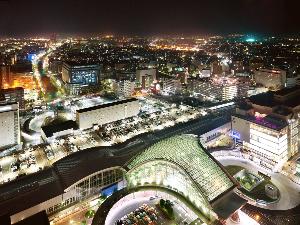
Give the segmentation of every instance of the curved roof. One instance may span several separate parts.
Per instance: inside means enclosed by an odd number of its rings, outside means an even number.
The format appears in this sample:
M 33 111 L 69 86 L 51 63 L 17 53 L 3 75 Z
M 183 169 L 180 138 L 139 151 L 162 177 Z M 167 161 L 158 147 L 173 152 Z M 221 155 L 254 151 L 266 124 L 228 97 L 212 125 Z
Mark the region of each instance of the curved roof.
M 49 168 L 17 179 L 8 183 L 0 185 L 0 193 L 15 197 L 4 200 L 0 200 L 0 215 L 11 215 L 31 207 L 63 193 L 68 188 L 81 179 L 100 170 L 112 167 L 122 166 L 138 153 L 149 147 L 161 139 L 169 137 L 178 134 L 187 133 L 202 134 L 219 126 L 230 121 L 230 118 L 217 117 L 217 118 L 207 120 L 199 119 L 176 125 L 175 126 L 151 133 L 147 133 L 139 135 L 123 143 L 107 147 L 97 147 L 74 153 L 57 161 Z M 27 187 L 38 182 L 39 188 L 34 187 L 33 191 L 30 190 L 25 193 L 16 191 L 11 194 L 11 190 L 19 190 L 19 188 Z
M 200 145 L 197 137 L 190 135 L 177 135 L 161 141 L 148 148 L 130 161 L 126 166 L 131 169 L 148 161 L 158 159 L 173 162 L 183 168 L 196 184 L 208 201 L 212 201 L 222 194 L 232 189 L 236 185 L 233 181 L 215 160 Z

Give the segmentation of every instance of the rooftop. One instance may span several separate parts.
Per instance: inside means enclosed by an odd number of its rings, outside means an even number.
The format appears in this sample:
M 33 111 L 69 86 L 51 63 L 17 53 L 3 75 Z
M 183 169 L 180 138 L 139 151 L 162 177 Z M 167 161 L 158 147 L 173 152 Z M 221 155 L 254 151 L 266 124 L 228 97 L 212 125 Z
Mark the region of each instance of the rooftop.
M 275 106 L 276 104 L 273 100 L 273 96 L 275 95 L 271 92 L 266 92 L 264 93 L 263 93 L 251 96 L 250 98 L 249 96 L 249 100 L 254 104 L 266 106 L 271 107 Z
M 219 164 L 212 158 L 208 152 L 206 152 L 202 146 L 200 146 L 198 138 L 190 135 L 178 135 L 167 139 L 165 139 L 151 146 L 147 149 L 131 160 L 127 167 L 131 169 L 148 161 L 155 160 L 165 160 L 174 163 L 184 169 L 187 174 L 192 178 L 199 190 L 206 198 L 210 202 L 216 199 L 216 198 L 234 187 L 235 183 Z
M 286 108 L 282 106 L 277 106 L 279 107 L 274 108 L 273 112 L 280 115 L 287 116 L 293 113 L 292 112 L 292 111 L 287 108 Z
M 5 93 L 15 91 L 24 91 L 24 88 L 22 87 L 16 87 L 14 88 L 10 88 L 2 89 L 1 88 L 0 93 Z
M 94 107 L 85 108 L 77 110 L 77 113 L 82 113 L 91 111 L 104 108 L 113 106 L 121 104 L 123 104 L 131 102 L 137 101 L 139 100 L 135 98 L 132 98 L 128 99 L 117 101 L 112 102 L 99 105 L 93 106 Z
M 214 213 L 215 212 L 218 214 L 219 218 L 224 220 L 228 219 L 231 215 L 248 202 L 244 199 L 235 193 L 234 192 L 230 192 L 227 194 L 222 198 L 221 198 L 213 204 Z
M 234 114 L 234 116 L 248 121 L 267 128 L 279 131 L 280 130 L 284 128 L 288 125 L 287 122 L 281 119 L 270 115 L 263 117 L 258 117 L 247 115 Z
M 48 216 L 45 211 L 41 211 L 29 217 L 14 224 L 15 225 L 50 225 L 50 223 L 48 217 Z
M 274 97 L 275 92 L 265 92 L 267 93 L 263 93 L 249 97 L 250 102 L 251 102 L 254 104 L 264 106 L 271 107 L 271 108 L 275 106 L 282 105 L 284 106 L 293 108 L 298 106 L 300 105 L 299 96 L 297 95 L 287 99 L 283 101 L 277 101 Z M 288 91 L 289 90 L 282 89 L 284 90 L 280 90 L 282 94 L 283 93 L 284 93 Z
M 202 134 L 207 132 L 228 122 L 229 119 L 220 118 L 211 122 L 207 125 L 203 127 L 203 121 L 199 119 L 151 133 L 141 134 L 123 143 L 112 146 L 104 147 L 97 147 L 74 153 L 55 162 L 51 167 L 35 173 L 24 176 L 5 184 L 0 185 L 0 193 L 3 193 L 2 200 L 0 200 L 0 216 L 5 215 L 12 215 L 23 210 L 30 208 L 45 201 L 64 193 L 64 190 L 83 178 L 98 171 L 115 166 L 122 166 L 138 153 L 151 146 L 159 140 L 178 134 L 187 133 L 193 133 Z M 31 185 L 37 183 L 39 185 Z M 21 187 L 21 192 L 19 191 Z
M 100 65 L 96 64 L 92 64 L 84 62 L 80 62 L 68 61 L 69 62 L 64 62 L 64 64 L 65 66 L 77 68 L 78 66 L 78 68 L 91 67 L 99 67 L 100 69 Z
M 62 122 L 58 124 L 52 124 L 44 126 L 41 127 L 47 138 L 48 137 L 52 137 L 54 133 L 70 129 L 74 129 L 74 130 L 78 129 L 77 123 L 76 122 L 72 120 L 67 120 L 69 121 Z
M 299 92 L 300 95 L 300 86 L 296 86 L 291 88 L 286 88 L 279 90 L 273 93 L 275 94 L 273 95 L 277 95 L 282 96 L 290 94 L 294 92 Z
M 247 102 L 243 102 L 239 104 L 238 103 L 238 108 L 244 110 L 248 110 L 252 109 L 252 106 L 251 105 L 246 103 Z

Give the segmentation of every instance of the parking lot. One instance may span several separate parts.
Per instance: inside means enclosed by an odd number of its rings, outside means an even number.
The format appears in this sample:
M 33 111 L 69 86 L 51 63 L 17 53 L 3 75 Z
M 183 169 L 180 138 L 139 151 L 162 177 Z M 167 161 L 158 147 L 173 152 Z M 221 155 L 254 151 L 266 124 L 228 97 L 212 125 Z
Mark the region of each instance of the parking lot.
M 0 159 L 0 166 L 2 175 L 0 179 L 1 183 L 9 182 L 19 176 L 22 176 L 36 172 L 50 166 L 55 162 L 64 157 L 75 152 L 94 147 L 103 146 L 112 146 L 112 145 L 124 142 L 129 139 L 143 133 L 151 132 L 173 126 L 177 124 L 186 122 L 193 119 L 206 115 L 205 109 L 197 109 L 189 106 L 181 105 L 178 108 L 176 105 L 149 98 L 143 98 L 140 100 L 141 110 L 139 115 L 135 117 L 127 118 L 123 120 L 117 121 L 101 126 L 96 126 L 89 130 L 82 131 L 77 129 L 73 134 L 55 139 L 52 143 L 44 143 L 31 147 L 27 147 L 19 153 L 1 158 Z

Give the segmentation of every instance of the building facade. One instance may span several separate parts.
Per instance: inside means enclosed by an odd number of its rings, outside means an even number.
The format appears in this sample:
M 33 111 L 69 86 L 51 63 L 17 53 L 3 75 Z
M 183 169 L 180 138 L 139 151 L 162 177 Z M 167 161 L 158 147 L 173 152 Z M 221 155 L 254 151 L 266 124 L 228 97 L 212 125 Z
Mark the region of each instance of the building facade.
M 1 138 L 0 141 L 0 149 L 2 149 L 20 144 L 20 134 L 19 113 L 19 108 L 18 103 L 10 103 L 6 104 L 1 104 L 0 107 L 0 132 L 1 134 L 5 134 L 5 138 Z
M 250 152 L 250 156 L 254 162 L 259 163 L 263 167 L 273 171 L 277 171 L 282 168 L 283 164 L 288 160 L 288 137 L 287 133 L 288 131 L 288 127 L 283 125 L 280 129 L 275 129 L 270 127 L 263 124 L 250 123 L 250 141 L 248 142 L 244 141 L 244 148 Z
M 4 97 L 7 103 L 11 103 L 18 102 L 19 104 L 19 108 L 21 109 L 25 109 L 24 91 L 24 88 L 20 87 L 15 87 L 17 88 L 12 88 L 4 89 L 0 90 L 0 95 L 2 94 Z
M 234 138 L 239 142 L 243 144 L 243 149 L 248 156 L 250 160 L 263 167 L 268 170 L 275 171 L 279 171 L 282 167 L 285 162 L 289 159 L 290 153 L 289 153 L 288 130 L 289 130 L 288 125 L 285 121 L 275 118 L 269 116 L 263 117 L 258 116 L 244 115 L 237 114 L 232 117 L 232 133 Z
M 64 81 L 68 88 L 71 94 L 76 94 L 74 95 L 81 93 L 83 89 L 94 85 L 94 86 L 99 84 L 100 76 L 100 66 L 98 65 L 81 65 L 74 63 L 63 63 L 62 70 L 62 80 Z
M 59 137 L 60 137 L 72 134 L 78 129 L 77 124 L 76 122 L 72 120 L 68 120 L 57 124 L 51 124 L 44 126 L 41 127 L 41 137 L 44 141 L 49 143 L 54 141 L 55 140 Z
M 156 76 L 156 69 L 144 69 L 140 70 L 137 70 L 136 73 L 136 79 L 137 81 L 140 85 L 142 89 L 149 89 L 152 83 L 157 79 Z
M 127 98 L 131 97 L 134 91 L 135 86 L 134 82 L 133 82 L 129 80 L 123 80 L 118 83 L 118 95 L 121 97 Z
M 138 115 L 139 111 L 140 111 L 140 107 L 138 99 L 133 98 L 127 99 L 106 104 L 96 106 L 88 108 L 77 110 L 76 115 L 76 121 L 80 129 L 82 130 L 91 128 L 96 125 L 101 125 L 115 121 L 120 120 Z
M 10 66 L 8 65 L 1 65 L 0 68 L 0 89 L 2 88 L 6 88 L 10 86 L 11 85 L 13 81 L 12 76 L 10 69 Z
M 174 94 L 179 91 L 181 91 L 182 87 L 180 80 L 170 79 L 165 79 L 164 81 L 163 79 L 162 86 L 162 91 L 167 94 Z
M 256 83 L 265 87 L 271 90 L 278 90 L 284 87 L 285 87 L 286 81 L 286 71 L 278 69 L 272 69 L 260 68 L 260 69 L 255 71 L 254 74 L 255 81 Z

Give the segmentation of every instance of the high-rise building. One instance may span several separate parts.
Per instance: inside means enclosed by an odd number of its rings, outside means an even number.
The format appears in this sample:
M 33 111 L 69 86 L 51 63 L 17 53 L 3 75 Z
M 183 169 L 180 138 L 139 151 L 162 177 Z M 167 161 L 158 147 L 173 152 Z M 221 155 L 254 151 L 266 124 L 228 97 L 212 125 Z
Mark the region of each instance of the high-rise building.
M 300 74 L 296 74 L 298 75 L 290 76 L 287 77 L 285 87 L 290 88 L 291 88 L 298 85 L 300 86 Z
M 286 78 L 286 71 L 279 69 L 274 69 L 260 68 L 260 69 L 255 71 L 254 73 L 254 77 L 255 81 L 258 85 L 261 85 L 271 90 L 278 90 L 283 88 L 284 86 L 285 88 Z
M 18 103 L 9 103 L 7 104 L 0 104 L 0 132 L 1 134 L 5 134 L 5 138 L 0 138 L 0 149 L 2 149 L 16 145 L 20 144 L 20 134 L 19 113 L 19 108 Z
M 84 65 L 72 62 L 73 63 L 69 62 L 67 63 L 63 63 L 62 72 L 62 79 L 66 84 L 71 94 L 78 94 L 86 87 L 99 84 L 100 74 L 100 66 L 98 65 Z
M 49 60 L 49 70 L 53 73 L 58 73 L 62 72 L 62 66 L 63 64 L 60 60 L 56 60 L 53 59 Z
M 139 82 L 143 90 L 144 89 L 149 89 L 151 85 L 156 79 L 156 69 L 143 69 L 141 70 L 137 70 L 136 72 L 136 76 L 137 82 Z
M 2 88 L 6 88 L 10 86 L 12 84 L 13 78 L 12 80 L 12 75 L 10 70 L 10 66 L 8 65 L 0 65 L 0 89 Z
M 0 95 L 1 93 L 4 97 L 7 103 L 11 103 L 18 102 L 19 104 L 19 108 L 21 109 L 25 109 L 24 93 L 24 89 L 21 87 L 18 87 L 14 88 L 9 88 L 0 90 Z
M 209 67 L 205 68 L 203 68 L 200 73 L 199 76 L 201 78 L 209 78 L 211 75 L 211 68 Z
M 215 61 L 211 64 L 211 69 L 212 67 L 211 71 L 212 75 L 221 75 L 223 71 L 222 69 L 222 65 L 219 63 L 221 62 Z
M 163 79 L 162 86 L 162 91 L 167 94 L 175 94 L 176 92 L 181 90 L 182 88 L 182 86 L 180 80 L 170 79 L 165 79 L 164 81 Z
M 242 72 L 246 69 L 245 68 L 244 64 L 242 60 L 234 60 L 232 63 L 232 69 L 234 70 L 234 74 Z
M 287 122 L 276 117 L 270 115 L 256 114 L 254 115 L 246 113 L 246 114 L 237 113 L 232 116 L 232 129 L 233 135 L 243 143 L 243 147 L 250 159 L 261 166 L 269 170 L 274 171 L 278 171 L 289 158 L 288 129 L 288 124 Z
M 231 100 L 237 97 L 238 89 L 236 85 L 225 85 L 221 87 L 222 89 L 222 100 L 225 101 Z
M 300 135 L 299 128 L 300 102 L 299 104 L 300 91 L 299 87 L 281 89 L 276 92 L 269 92 L 249 97 L 243 105 L 238 107 L 235 115 L 232 116 L 232 131 L 235 138 L 239 141 L 243 143 L 243 147 L 248 151 L 250 157 L 253 161 L 270 170 L 274 171 L 278 171 L 288 159 L 297 154 L 299 149 L 299 141 Z
M 237 97 L 238 92 L 238 88 L 237 85 L 233 84 L 224 84 L 212 82 L 192 81 L 188 86 L 189 90 L 193 91 L 193 94 L 201 99 L 208 101 L 228 101 L 233 99 Z
M 134 91 L 135 84 L 133 84 L 135 83 L 129 80 L 123 80 L 119 82 L 118 83 L 118 94 L 120 97 L 124 97 L 126 98 L 131 97 Z

